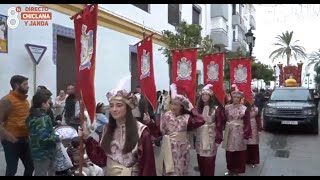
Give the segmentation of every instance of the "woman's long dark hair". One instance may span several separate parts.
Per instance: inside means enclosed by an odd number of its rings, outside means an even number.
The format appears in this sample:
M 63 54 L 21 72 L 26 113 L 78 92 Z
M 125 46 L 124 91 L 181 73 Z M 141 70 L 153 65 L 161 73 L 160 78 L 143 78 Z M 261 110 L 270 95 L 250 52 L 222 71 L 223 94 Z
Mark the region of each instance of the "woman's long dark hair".
M 205 106 L 205 104 L 203 100 L 202 99 L 202 95 L 201 95 L 198 100 L 197 105 L 197 109 L 199 114 L 202 114 L 203 110 Z M 215 97 L 212 95 L 210 95 L 210 98 L 208 102 L 209 107 L 210 111 L 209 113 L 211 114 L 213 112 L 211 112 L 214 107 L 215 103 Z
M 123 154 L 126 154 L 132 151 L 138 142 L 139 138 L 137 126 L 137 121 L 133 116 L 131 110 L 132 110 L 127 104 L 126 106 L 127 110 L 126 117 L 126 123 L 125 121 L 126 130 L 125 134 L 126 134 L 124 147 L 122 151 Z M 107 126 L 107 130 L 103 136 L 101 143 L 101 147 L 103 148 L 105 152 L 110 154 L 111 152 L 111 142 L 114 138 L 114 133 L 117 126 L 116 121 L 112 116 L 113 115 L 109 114 L 109 122 Z

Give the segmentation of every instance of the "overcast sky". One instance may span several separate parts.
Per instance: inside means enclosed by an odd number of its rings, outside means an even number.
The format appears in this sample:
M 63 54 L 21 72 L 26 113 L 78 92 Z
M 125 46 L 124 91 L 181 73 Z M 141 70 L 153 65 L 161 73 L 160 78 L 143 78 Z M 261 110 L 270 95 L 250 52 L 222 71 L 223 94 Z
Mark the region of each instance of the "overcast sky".
M 275 37 L 283 32 L 288 31 L 293 31 L 293 40 L 301 40 L 297 44 L 305 47 L 307 53 L 320 49 L 320 4 L 312 4 L 308 5 L 302 5 L 302 7 L 299 5 L 254 5 L 256 12 L 256 24 L 257 28 L 254 32 L 254 36 L 256 36 L 256 41 L 255 46 L 253 50 L 253 55 L 257 57 L 257 59 L 266 64 L 274 65 L 280 61 L 283 63 L 287 63 L 285 59 L 281 60 L 281 59 L 275 61 L 273 64 L 269 58 L 272 51 L 277 48 L 271 44 L 276 42 Z M 291 61 L 292 63 L 296 63 L 295 61 Z

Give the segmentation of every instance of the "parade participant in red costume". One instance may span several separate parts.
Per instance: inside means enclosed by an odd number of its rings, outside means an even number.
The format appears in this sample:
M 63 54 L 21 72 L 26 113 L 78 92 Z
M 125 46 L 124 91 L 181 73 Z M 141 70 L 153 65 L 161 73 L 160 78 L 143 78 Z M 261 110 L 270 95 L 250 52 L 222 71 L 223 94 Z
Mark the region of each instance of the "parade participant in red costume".
M 87 131 L 85 130 L 78 132 L 85 139 L 86 151 L 89 158 L 93 163 L 101 167 L 106 167 L 106 176 L 156 176 L 156 172 L 153 147 L 152 145 L 150 132 L 146 126 L 136 120 L 133 116 L 131 111 L 134 107 L 134 103 L 132 103 L 133 95 L 122 88 L 131 78 L 130 75 L 126 80 L 121 81 L 117 88 L 107 94 L 110 105 L 109 123 L 105 127 L 100 144 L 91 137 L 90 138 Z
M 201 91 L 201 95 L 198 101 L 197 107 L 198 111 L 203 117 L 206 123 L 202 126 L 196 129 L 196 141 L 195 145 L 196 145 L 197 158 L 200 172 L 200 176 L 214 176 L 215 172 L 215 163 L 217 150 L 218 146 L 222 141 L 222 123 L 224 115 L 223 116 L 224 111 L 223 111 L 222 107 L 215 106 L 213 90 L 209 89 L 213 86 L 211 84 L 207 84 Z
M 251 165 L 252 168 L 256 167 L 257 164 L 259 164 L 259 159 L 260 161 L 259 154 L 259 132 L 263 131 L 262 130 L 261 119 L 261 114 L 259 113 L 258 106 L 257 108 L 254 104 L 254 98 L 252 98 L 253 100 L 250 114 L 250 118 L 252 131 L 252 136 L 249 140 L 247 146 L 247 154 L 246 159 L 247 164 Z
M 175 84 L 171 85 L 172 106 L 171 111 L 166 112 L 161 118 L 160 124 L 156 124 L 151 120 L 149 115 L 147 114 L 144 115 L 144 120 L 151 131 L 153 136 L 158 137 L 163 136 L 162 140 L 160 156 L 160 162 L 164 165 L 160 167 L 162 173 L 166 176 L 188 176 L 188 168 L 190 160 L 190 156 L 189 152 L 190 146 L 190 136 L 188 135 L 188 131 L 191 131 L 201 126 L 205 123 L 201 115 L 197 114 L 197 109 L 193 107 L 189 100 L 184 96 L 177 93 L 177 89 Z
M 241 98 L 243 97 L 243 93 L 238 89 L 236 85 L 232 85 L 236 89 L 232 93 L 232 104 L 226 105 L 225 110 L 225 115 L 226 119 L 225 124 L 224 140 L 222 146 L 226 151 L 226 156 L 227 166 L 228 172 L 224 175 L 237 175 L 241 173 L 245 173 L 246 161 L 246 157 L 247 141 L 251 136 L 250 114 L 250 110 L 245 106 L 240 103 Z

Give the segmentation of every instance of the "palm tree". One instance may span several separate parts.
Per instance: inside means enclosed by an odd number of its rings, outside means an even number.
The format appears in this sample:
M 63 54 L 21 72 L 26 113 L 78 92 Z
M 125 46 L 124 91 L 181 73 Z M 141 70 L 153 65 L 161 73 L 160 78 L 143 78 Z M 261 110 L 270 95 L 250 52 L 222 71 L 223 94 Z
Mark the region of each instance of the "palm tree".
M 320 65 L 320 50 L 319 48 L 318 52 L 312 52 L 308 57 L 309 64 L 308 62 L 307 66 L 312 66 L 310 65 L 314 64 L 314 71 L 316 71 L 316 70 Z
M 282 35 L 278 35 L 276 38 L 278 41 L 278 43 L 274 43 L 274 45 L 279 47 L 279 48 L 275 50 L 270 54 L 269 58 L 271 58 L 273 63 L 276 58 L 283 58 L 286 54 L 287 62 L 287 66 L 289 66 L 291 57 L 293 54 L 293 56 L 296 60 L 298 56 L 304 58 L 306 58 L 305 49 L 304 47 L 298 45 L 294 45 L 295 43 L 299 41 L 299 40 L 292 42 L 293 31 L 290 32 L 290 34 L 287 30 L 284 34 L 283 32 Z

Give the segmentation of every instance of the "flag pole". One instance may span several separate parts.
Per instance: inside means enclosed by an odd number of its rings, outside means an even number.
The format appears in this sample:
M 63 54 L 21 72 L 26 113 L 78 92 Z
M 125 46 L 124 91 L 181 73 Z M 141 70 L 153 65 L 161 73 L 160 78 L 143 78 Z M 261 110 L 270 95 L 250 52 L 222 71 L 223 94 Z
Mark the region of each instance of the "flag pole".
M 94 5 L 96 4 L 89 4 L 91 5 L 86 4 L 82 10 L 70 17 L 71 21 L 72 20 L 78 15 L 82 15 L 82 14 L 86 8 L 90 8 Z
M 84 125 L 86 118 L 84 113 L 85 111 L 85 106 L 82 91 L 80 87 L 77 92 L 78 96 L 80 94 L 79 102 L 80 108 L 80 126 L 82 131 L 88 126 Z M 84 146 L 84 141 L 82 137 L 80 139 L 80 145 L 79 149 L 80 153 L 79 162 L 79 175 L 82 176 L 83 176 L 83 171 L 82 173 L 84 158 L 84 151 L 85 153 Z M 69 18 L 72 20 L 76 19 L 83 15 L 83 13 L 87 13 L 84 11 L 90 10 L 88 11 L 93 11 L 95 5 L 97 5 L 97 9 L 99 5 L 95 4 L 85 4 L 85 5 L 82 10 L 77 13 L 71 17 Z M 77 80 L 77 88 L 79 88 L 79 80 Z M 88 130 L 87 128 L 86 130 Z
M 148 113 L 148 109 L 149 101 L 145 95 L 143 95 L 144 97 L 144 105 L 145 113 Z M 146 41 L 145 40 L 146 35 L 144 22 L 143 20 L 142 34 L 143 38 L 142 42 Z M 141 115 L 142 117 L 144 116 L 142 115 Z
M 83 176 L 82 170 L 84 158 L 83 138 L 80 138 L 80 144 L 79 151 L 80 149 L 79 155 L 80 153 L 79 162 L 79 175 L 82 176 Z M 83 131 L 84 115 L 84 106 L 82 92 L 80 88 L 80 95 L 79 103 L 80 105 L 80 126 Z M 73 19 L 80 15 L 81 16 L 88 5 L 84 5 L 86 6 L 80 11 L 74 15 L 70 17 L 71 20 L 75 20 Z
M 85 9 L 82 10 L 70 17 L 71 20 L 74 20 L 75 17 L 82 14 L 84 10 Z
M 142 31 L 143 30 L 142 34 L 143 36 L 143 40 L 144 40 L 146 35 L 144 22 L 143 20 L 143 25 L 142 29 L 143 27 Z
M 82 90 L 81 92 L 80 90 L 80 126 L 82 130 L 84 130 L 84 128 L 88 128 L 84 126 L 85 118 L 84 112 L 85 106 L 83 100 Z M 79 166 L 79 170 L 80 176 L 83 176 L 82 169 L 83 169 L 84 153 L 84 149 L 83 144 L 84 146 L 83 138 L 80 138 L 80 153 Z

